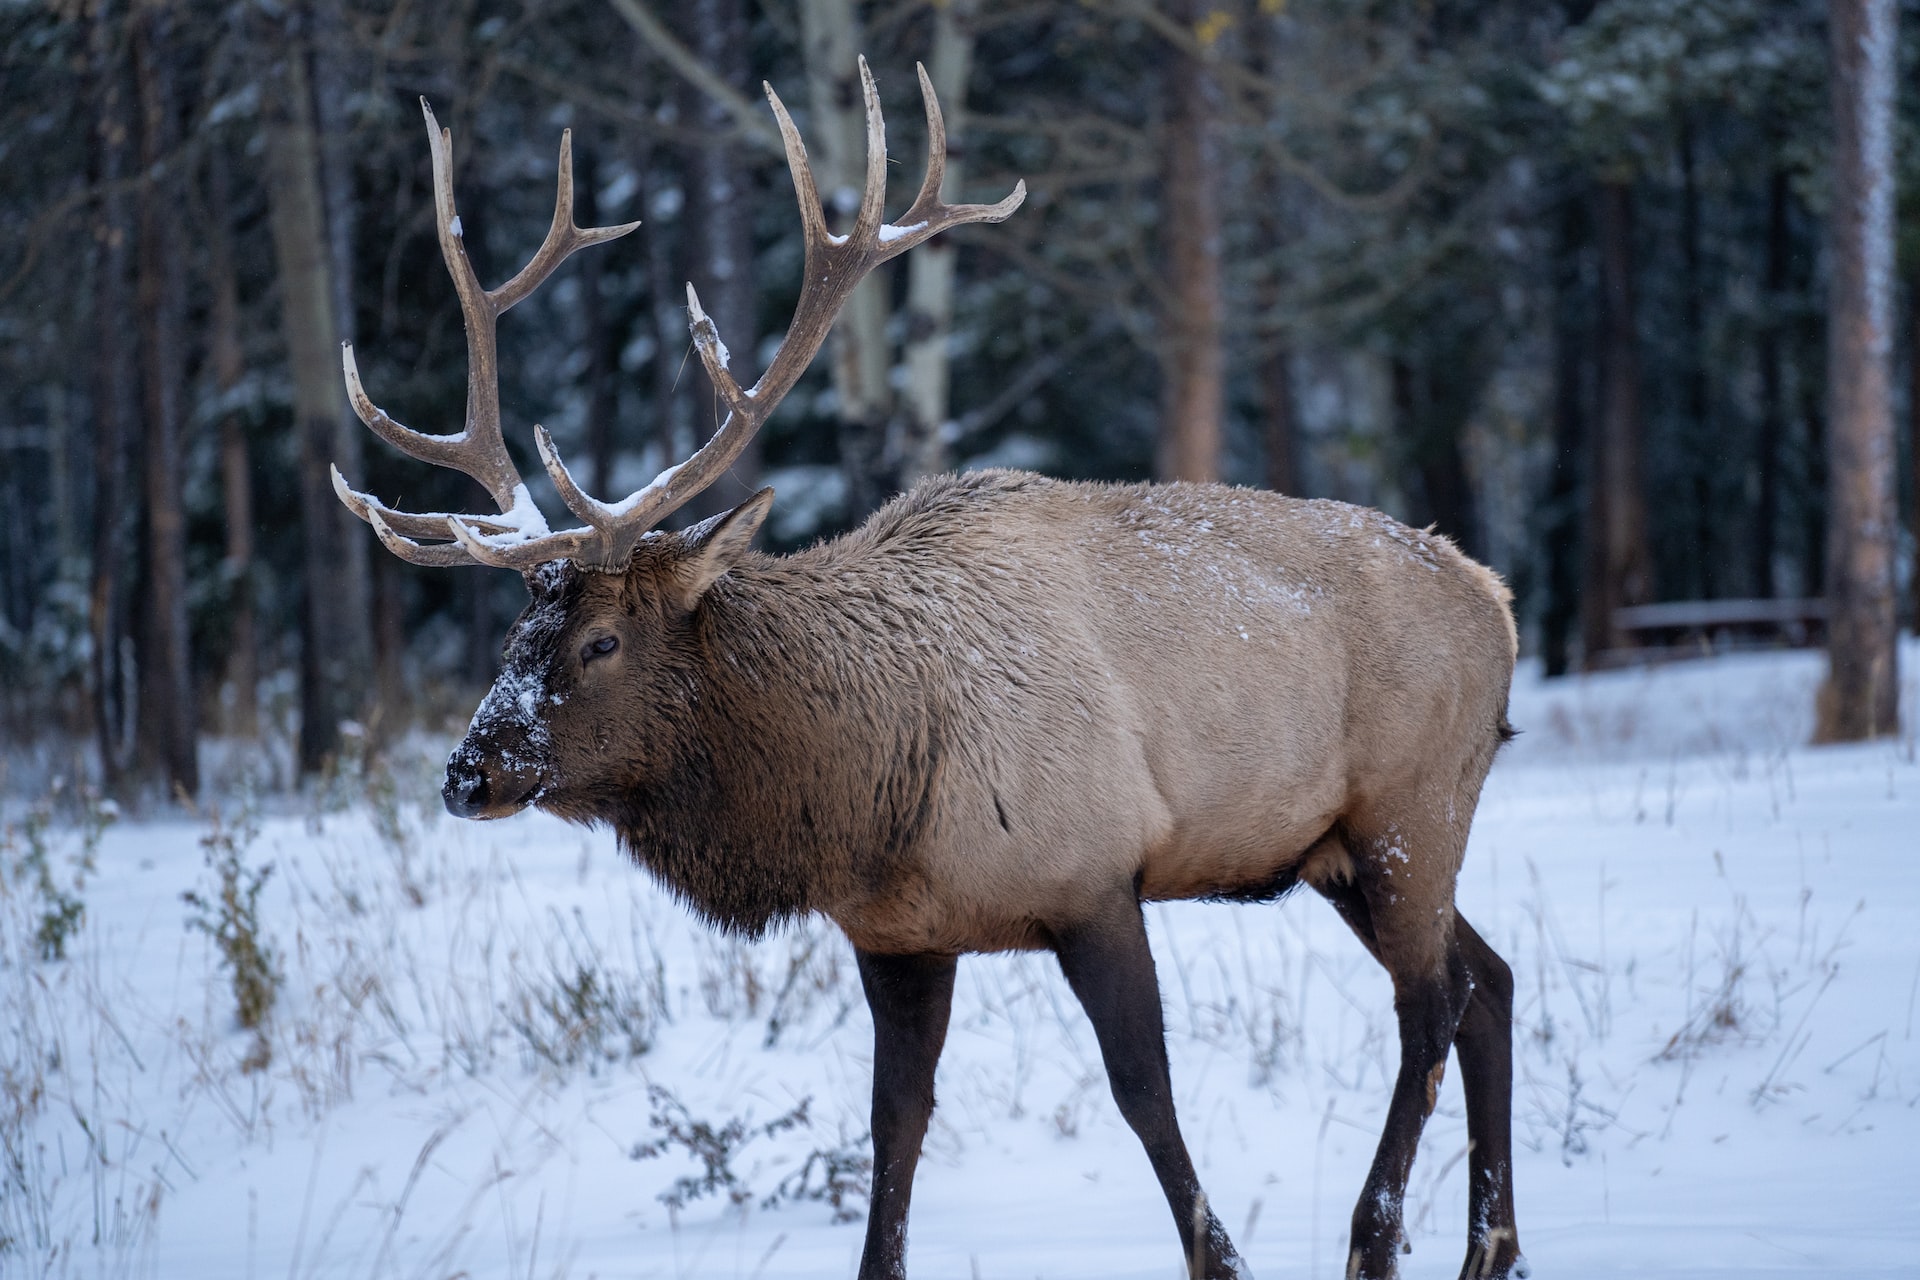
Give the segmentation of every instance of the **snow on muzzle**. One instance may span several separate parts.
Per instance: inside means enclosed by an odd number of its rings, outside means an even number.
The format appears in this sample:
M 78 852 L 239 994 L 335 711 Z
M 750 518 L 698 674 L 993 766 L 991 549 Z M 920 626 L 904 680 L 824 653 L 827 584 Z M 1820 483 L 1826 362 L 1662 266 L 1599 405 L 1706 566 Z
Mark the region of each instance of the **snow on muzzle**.
M 475 713 L 466 735 L 448 758 L 442 798 L 448 811 L 458 817 L 482 819 L 506 817 L 537 801 L 549 779 L 550 741 L 547 724 L 542 717 L 547 705 L 543 680 L 508 671 L 501 675 Z

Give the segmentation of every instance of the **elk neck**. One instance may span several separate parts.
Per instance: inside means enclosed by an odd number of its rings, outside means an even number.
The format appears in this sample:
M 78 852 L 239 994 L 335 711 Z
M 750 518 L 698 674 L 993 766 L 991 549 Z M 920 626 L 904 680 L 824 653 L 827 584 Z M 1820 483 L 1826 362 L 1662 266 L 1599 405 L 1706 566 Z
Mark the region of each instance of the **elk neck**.
M 692 906 L 724 928 L 751 935 L 812 910 L 828 911 L 851 895 L 869 896 L 910 871 L 916 846 L 931 817 L 943 750 L 932 649 L 915 640 L 927 632 L 929 596 L 909 589 L 892 598 L 878 584 L 894 576 L 865 562 L 860 547 L 844 540 L 789 557 L 750 556 L 712 586 L 692 620 L 684 672 L 686 693 L 672 750 L 660 774 L 620 794 L 615 825 L 626 849 Z

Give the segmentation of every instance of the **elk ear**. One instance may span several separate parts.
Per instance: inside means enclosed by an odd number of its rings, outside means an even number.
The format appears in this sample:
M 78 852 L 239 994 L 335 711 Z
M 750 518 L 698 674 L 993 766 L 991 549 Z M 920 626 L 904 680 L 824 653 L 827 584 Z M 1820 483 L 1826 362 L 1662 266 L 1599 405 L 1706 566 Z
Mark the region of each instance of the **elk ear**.
M 681 534 L 683 549 L 673 572 L 674 585 L 683 608 L 691 611 L 714 581 L 728 571 L 748 549 L 767 514 L 774 496 L 774 489 L 763 488 L 739 506 L 687 528 Z

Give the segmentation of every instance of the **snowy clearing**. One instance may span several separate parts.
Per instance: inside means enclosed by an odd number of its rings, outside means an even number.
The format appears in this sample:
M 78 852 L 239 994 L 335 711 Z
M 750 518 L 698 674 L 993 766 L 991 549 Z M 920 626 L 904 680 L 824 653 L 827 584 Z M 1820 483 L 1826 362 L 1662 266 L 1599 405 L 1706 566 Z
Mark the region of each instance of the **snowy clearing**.
M 607 838 L 533 815 L 481 826 L 439 816 L 435 745 L 326 811 L 269 811 L 251 839 L 236 801 L 220 827 L 241 876 L 266 864 L 256 929 L 285 979 L 263 1041 L 236 1026 L 233 987 L 212 936 L 185 923 L 221 914 L 204 817 L 111 825 L 76 896 L 77 830 L 58 824 L 30 837 L 21 803 L 0 871 L 0 1274 L 12 1276 L 850 1277 L 860 1249 L 871 1031 L 846 943 L 817 922 L 750 946 L 712 935 L 620 859 Z M 1920 772 L 1914 742 L 1920 645 L 1907 643 L 1904 738 L 1860 748 L 1805 748 L 1819 654 L 1748 655 L 1553 683 L 1522 673 L 1511 717 L 1524 733 L 1495 766 L 1475 827 L 1459 904 L 1517 971 L 1516 1172 L 1522 1239 L 1536 1276 L 1914 1275 L 1920 1254 Z M 1388 982 L 1327 907 L 1308 892 L 1276 906 L 1174 905 L 1149 908 L 1183 1125 L 1215 1205 L 1258 1276 L 1341 1275 L 1346 1221 L 1377 1137 L 1396 1055 Z M 913 1213 L 910 1258 L 916 1277 L 1172 1279 L 1182 1274 L 1174 1232 L 1143 1154 L 1111 1104 L 1090 1030 L 1048 956 L 965 960 Z M 1464 1249 L 1464 1115 L 1452 1072 L 1409 1187 L 1407 1277 L 1453 1277 Z M 85 920 L 59 924 L 58 904 L 78 898 Z M 23 861 L 38 847 L 50 890 Z M 66 958 L 40 957 L 51 928 Z

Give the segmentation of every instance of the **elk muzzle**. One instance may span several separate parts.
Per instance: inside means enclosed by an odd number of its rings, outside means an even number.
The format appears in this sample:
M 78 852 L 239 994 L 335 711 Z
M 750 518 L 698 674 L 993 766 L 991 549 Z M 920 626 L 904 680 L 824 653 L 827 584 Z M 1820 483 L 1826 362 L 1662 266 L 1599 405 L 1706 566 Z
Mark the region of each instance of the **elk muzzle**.
M 442 793 L 446 808 L 453 816 L 481 820 L 512 816 L 536 799 L 542 789 L 542 780 L 538 772 L 505 767 L 498 756 L 491 757 L 463 742 L 449 757 Z
M 455 816 L 476 819 L 510 817 L 538 799 L 549 781 L 547 726 L 533 714 L 534 697 L 517 696 L 508 686 L 515 683 L 503 677 L 477 711 L 465 737 L 448 757 L 442 795 L 447 810 Z

